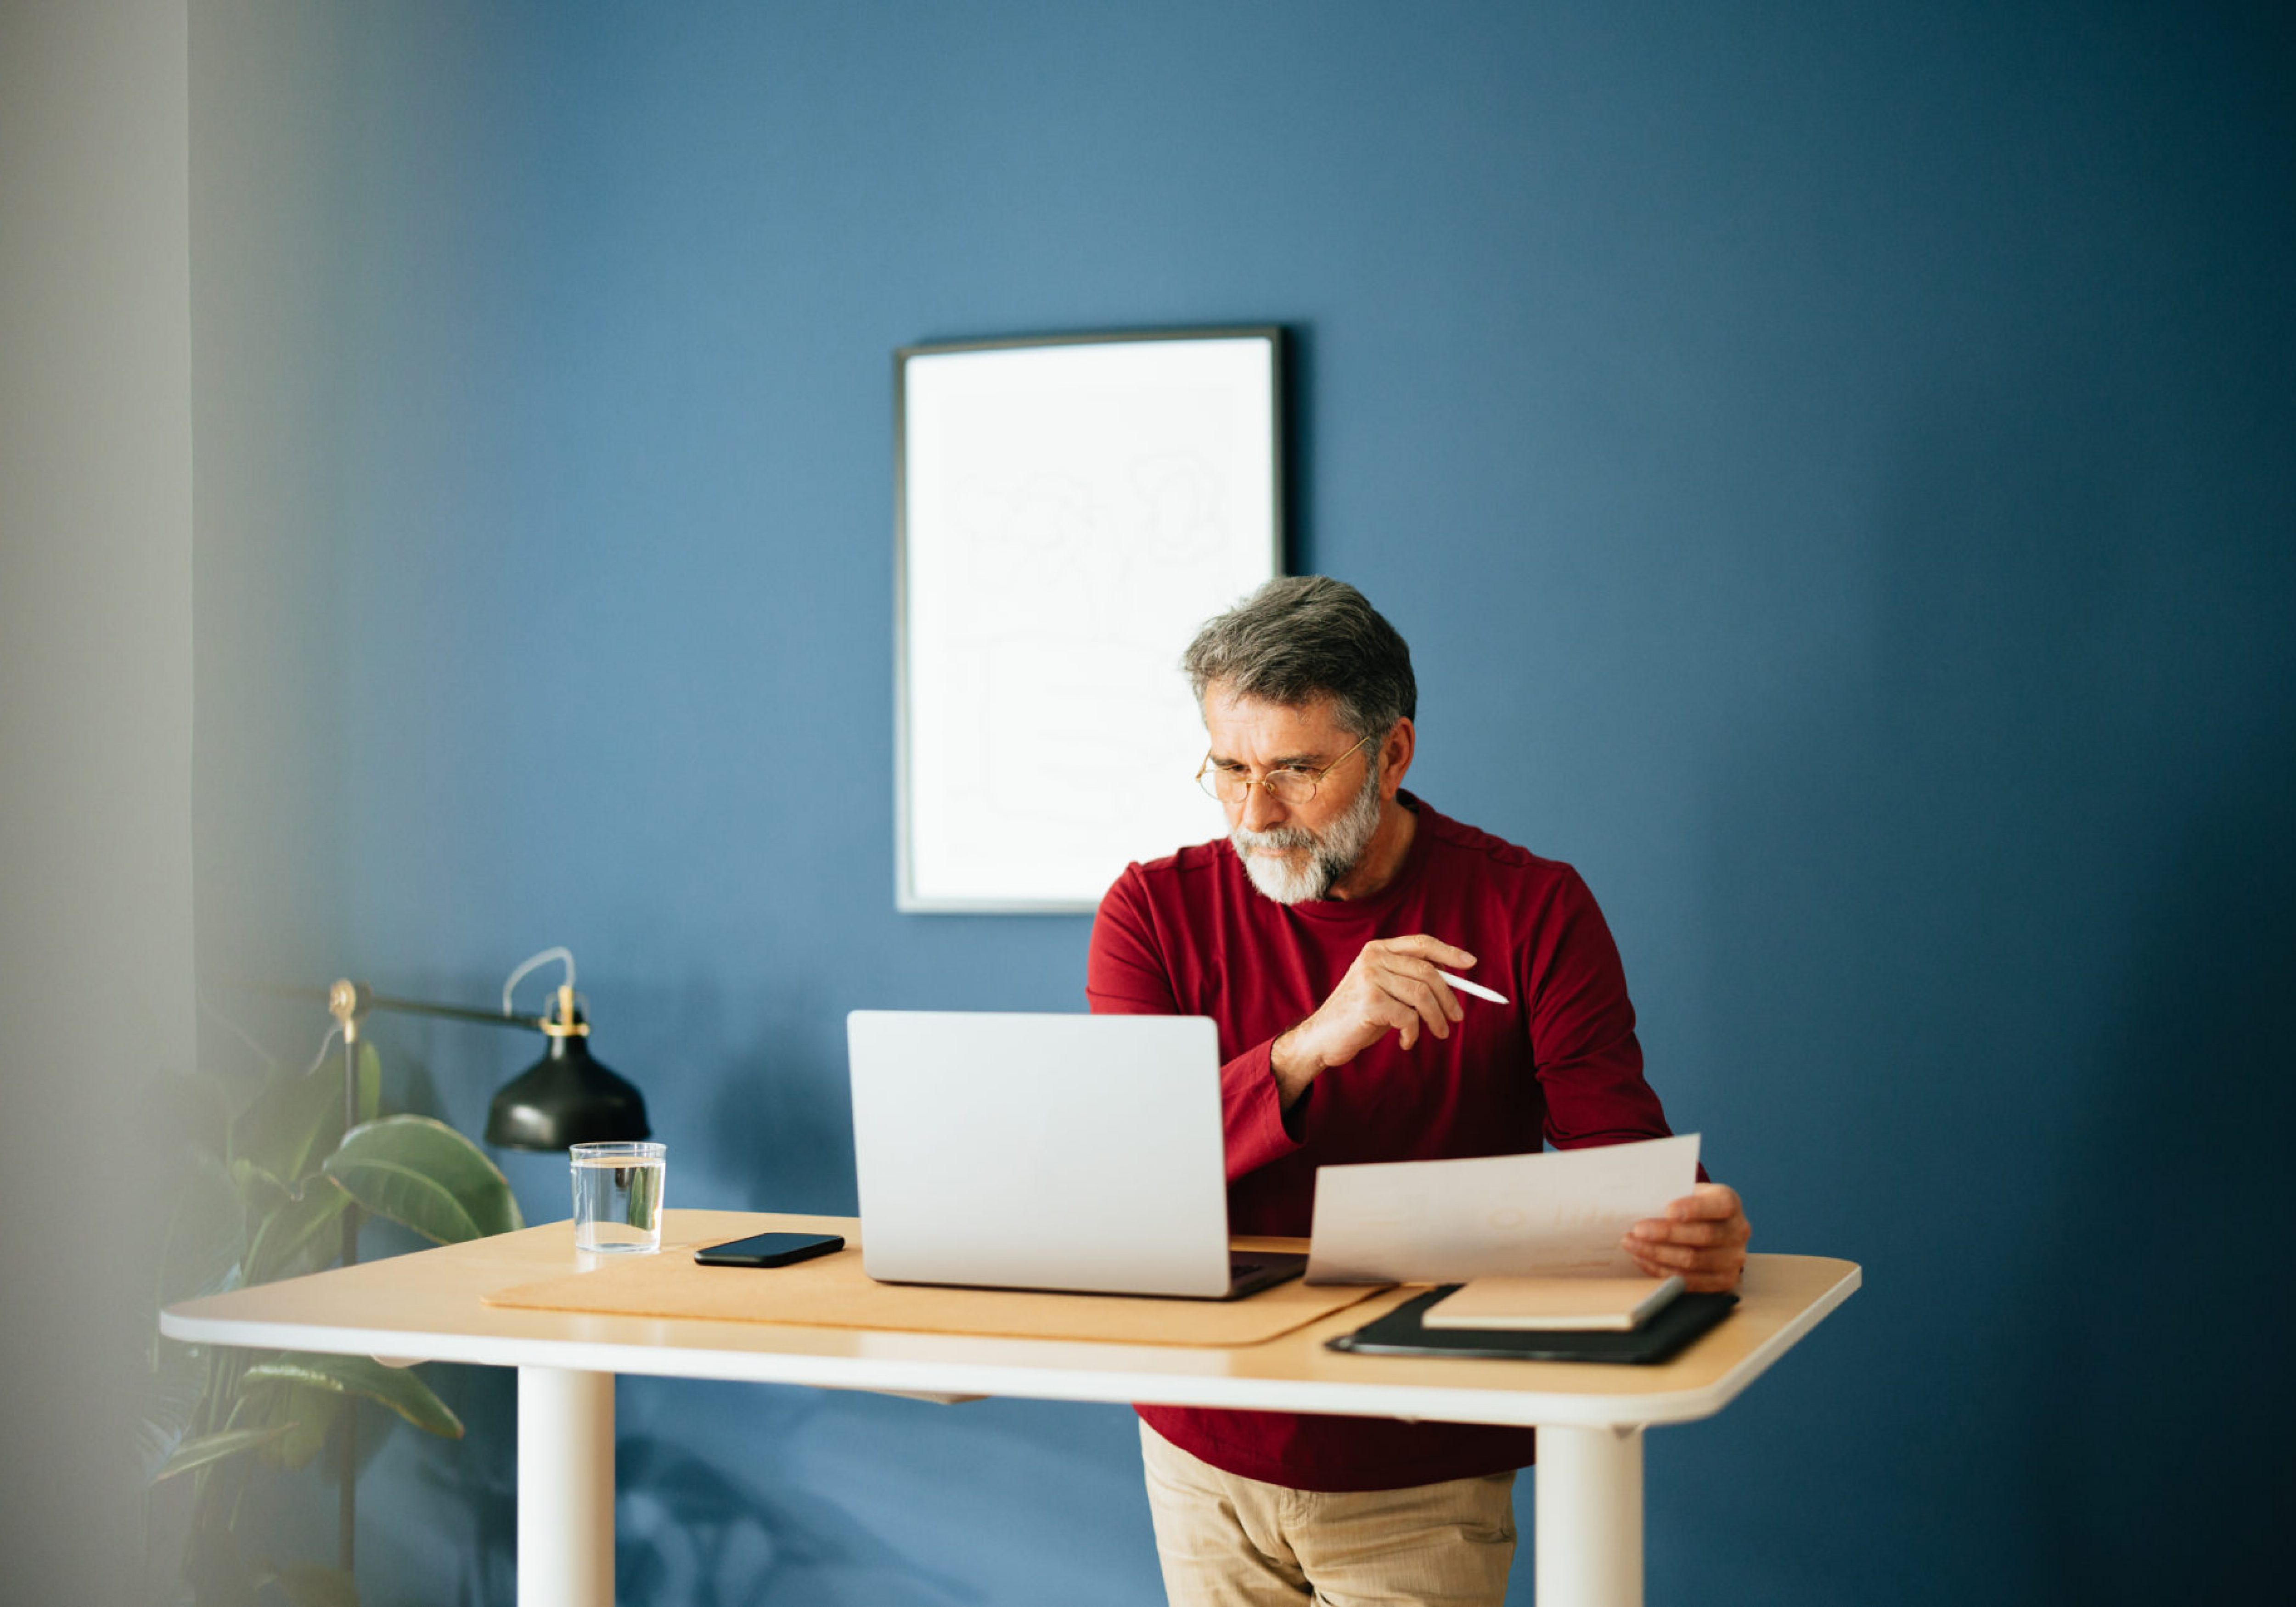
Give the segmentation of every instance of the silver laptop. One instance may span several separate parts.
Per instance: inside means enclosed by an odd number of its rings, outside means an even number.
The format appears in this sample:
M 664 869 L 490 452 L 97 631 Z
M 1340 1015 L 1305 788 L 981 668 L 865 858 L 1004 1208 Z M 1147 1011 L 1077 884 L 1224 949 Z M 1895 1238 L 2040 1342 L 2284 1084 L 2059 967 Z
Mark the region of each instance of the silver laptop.
M 848 1021 L 865 1271 L 879 1281 L 1232 1300 L 1300 1275 L 1304 1256 L 1229 1253 L 1217 1029 L 1208 1018 L 855 1011 Z

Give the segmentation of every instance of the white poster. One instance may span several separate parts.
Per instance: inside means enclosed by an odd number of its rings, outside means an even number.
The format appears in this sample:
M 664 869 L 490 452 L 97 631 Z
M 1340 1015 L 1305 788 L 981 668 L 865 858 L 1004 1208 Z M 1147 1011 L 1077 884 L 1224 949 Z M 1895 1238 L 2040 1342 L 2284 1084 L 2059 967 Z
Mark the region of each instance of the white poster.
M 1201 625 L 1279 572 L 1281 534 L 1275 331 L 907 349 L 900 354 L 898 907 L 911 911 L 1089 912 L 1128 861 L 1154 857 L 1224 832 L 1222 811 L 1193 783 L 1206 738 L 1177 660 Z

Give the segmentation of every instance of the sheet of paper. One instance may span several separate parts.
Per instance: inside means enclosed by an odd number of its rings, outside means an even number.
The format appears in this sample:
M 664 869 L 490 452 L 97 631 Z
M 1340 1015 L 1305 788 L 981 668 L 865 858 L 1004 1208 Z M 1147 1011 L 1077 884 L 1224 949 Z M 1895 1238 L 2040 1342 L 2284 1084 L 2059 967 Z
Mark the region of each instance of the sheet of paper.
M 1450 1283 L 1488 1275 L 1636 1276 L 1641 1270 L 1619 1245 L 1633 1222 L 1663 1214 L 1667 1203 L 1690 1193 L 1696 1180 L 1700 1137 L 1690 1136 L 1546 1153 L 1450 1160 L 1326 1166 L 1318 1168 L 1308 1283 Z

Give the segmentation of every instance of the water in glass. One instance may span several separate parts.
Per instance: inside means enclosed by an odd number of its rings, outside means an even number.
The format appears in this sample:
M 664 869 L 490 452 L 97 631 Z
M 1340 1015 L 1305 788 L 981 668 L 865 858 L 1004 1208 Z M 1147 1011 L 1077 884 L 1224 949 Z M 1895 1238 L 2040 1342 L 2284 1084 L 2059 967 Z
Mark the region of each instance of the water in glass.
M 571 1159 L 576 1249 L 589 1251 L 652 1252 L 660 1247 L 663 1187 L 666 1172 L 666 1145 L 652 1143 L 600 1143 L 571 1146 Z

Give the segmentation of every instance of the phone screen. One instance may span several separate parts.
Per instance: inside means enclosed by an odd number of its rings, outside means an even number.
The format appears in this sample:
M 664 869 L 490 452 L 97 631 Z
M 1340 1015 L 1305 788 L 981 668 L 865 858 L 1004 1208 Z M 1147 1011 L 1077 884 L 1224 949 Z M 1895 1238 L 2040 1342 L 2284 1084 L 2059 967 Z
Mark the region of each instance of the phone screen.
M 783 1266 L 842 1250 L 846 1242 L 841 1236 L 792 1233 L 767 1233 L 726 1243 L 699 1249 L 693 1253 L 697 1262 L 703 1265 L 765 1267 Z

